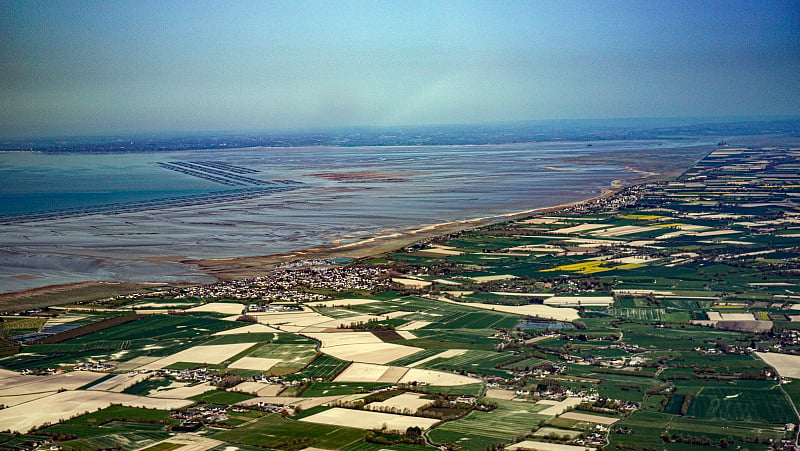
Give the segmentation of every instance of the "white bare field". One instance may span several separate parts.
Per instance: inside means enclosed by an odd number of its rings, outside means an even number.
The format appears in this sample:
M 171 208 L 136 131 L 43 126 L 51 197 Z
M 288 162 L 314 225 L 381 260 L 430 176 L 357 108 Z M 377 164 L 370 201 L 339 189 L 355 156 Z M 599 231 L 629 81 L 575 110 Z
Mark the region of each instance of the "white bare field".
M 448 358 L 458 356 L 463 354 L 468 351 L 465 349 L 448 349 L 437 354 L 414 362 L 406 366 L 410 368 L 416 367 L 422 364 L 435 359 L 442 358 Z
M 609 417 L 598 415 L 582 413 L 571 411 L 561 415 L 560 418 L 564 418 L 569 419 L 599 424 L 608 425 L 612 424 L 620 420 L 620 418 Z
M 213 302 L 210 303 L 191 308 L 186 311 L 191 312 L 208 312 L 219 313 L 229 315 L 234 315 L 241 314 L 245 307 L 243 304 L 235 303 L 229 303 Z
M 800 378 L 800 356 L 776 353 L 755 352 L 755 354 L 769 365 L 775 368 L 781 377 L 794 378 Z
M 166 447 L 168 445 L 183 445 L 177 448 L 171 447 L 168 449 L 175 449 L 175 451 L 204 451 L 225 444 L 224 442 L 206 437 L 190 434 L 179 434 L 168 438 L 159 442 L 147 446 L 147 448 L 162 444 Z
M 491 398 L 503 400 L 512 400 L 517 396 L 515 392 L 511 390 L 495 389 L 487 389 L 486 393 L 486 397 Z
M 221 331 L 214 334 L 214 336 L 233 335 L 239 334 L 258 333 L 273 333 L 278 332 L 278 330 L 269 326 L 262 324 L 251 324 L 243 327 Z
M 100 383 L 89 388 L 89 390 L 99 390 L 115 392 L 121 392 L 127 388 L 132 386 L 149 378 L 152 374 L 144 373 L 124 373 L 126 374 L 121 374 Z
M 525 450 L 540 451 L 590 451 L 596 448 L 588 447 L 542 442 L 531 440 L 526 440 L 512 445 L 506 446 L 506 449 L 512 451 L 520 450 L 521 451 Z
M 384 342 L 370 332 L 334 332 L 330 333 L 308 333 L 307 335 L 322 342 L 321 351 L 332 356 L 345 360 L 368 363 L 383 364 L 422 350 L 421 348 L 394 344 Z
M 401 383 L 420 382 L 438 386 L 454 386 L 481 383 L 481 379 L 456 374 L 439 371 L 414 368 L 410 368 L 398 382 Z
M 304 418 L 299 421 L 339 426 L 354 427 L 365 429 L 380 429 L 385 425 L 388 430 L 405 431 L 410 427 L 416 426 L 426 430 L 438 423 L 439 420 L 427 418 L 423 418 L 401 415 L 377 412 L 353 410 L 340 408 L 333 408 Z
M 570 307 L 565 307 L 561 308 L 538 304 L 533 304 L 518 306 L 493 305 L 469 302 L 465 303 L 453 301 L 443 297 L 439 297 L 438 300 L 451 303 L 455 303 L 480 309 L 497 311 L 507 313 L 564 321 L 572 321 L 579 318 L 578 311 Z
M 587 306 L 608 306 L 613 304 L 614 300 L 612 296 L 554 296 L 549 298 L 548 298 L 543 301 L 545 305 Z
M 391 282 L 398 283 L 406 287 L 415 288 L 423 288 L 431 285 L 433 283 L 428 281 L 415 279 L 405 278 L 391 278 Z
M 363 407 L 368 410 L 383 411 L 395 411 L 409 414 L 413 414 L 419 409 L 427 406 L 433 403 L 434 399 L 423 399 L 424 394 L 414 393 L 404 393 L 390 398 L 381 402 L 376 402 L 370 403 Z
M 61 390 L 73 390 L 95 381 L 107 375 L 106 373 L 93 372 L 87 371 L 74 371 L 58 374 L 45 376 L 23 375 L 16 373 L 7 377 L 0 379 L 0 396 L 11 396 L 47 392 L 51 392 Z
M 416 330 L 425 327 L 433 322 L 427 321 L 417 321 L 415 320 L 397 327 L 397 331 L 407 331 Z
M 239 405 L 243 405 L 247 406 L 254 405 L 258 405 L 259 403 L 300 407 L 303 409 L 308 409 L 344 398 L 343 394 L 338 396 L 308 397 L 293 397 L 271 396 L 265 396 L 254 398 L 236 403 Z
M 158 389 L 149 393 L 148 397 L 156 398 L 185 399 L 205 393 L 216 389 L 216 387 L 209 383 L 202 383 L 193 385 L 186 384 L 179 387 L 168 389 Z
M 254 345 L 254 343 L 234 343 L 236 344 L 215 345 L 195 346 L 172 355 L 141 366 L 139 369 L 144 369 L 155 370 L 163 368 L 178 362 L 189 362 L 203 364 L 221 364 L 227 359 L 236 355 L 244 351 Z
M 349 298 L 347 299 L 338 299 L 305 303 L 304 305 L 315 307 L 343 307 L 368 304 L 379 302 L 379 301 L 373 299 L 357 298 Z
M 0 396 L 0 405 L 7 407 L 13 406 L 19 404 L 25 403 L 36 399 L 41 398 L 55 394 L 58 391 L 49 391 L 47 392 L 33 393 L 27 394 L 23 394 L 4 396 Z
M 558 229 L 551 232 L 554 233 L 559 233 L 570 234 L 583 232 L 591 230 L 613 227 L 609 224 L 582 224 L 564 228 Z
M 283 385 L 275 384 L 267 384 L 263 383 L 246 381 L 237 385 L 230 390 L 234 391 L 252 394 L 258 396 L 277 396 L 285 388 Z
M 262 371 L 266 371 L 282 361 L 281 359 L 276 359 L 253 357 L 243 357 L 227 366 L 230 368 Z
M 537 413 L 543 415 L 547 415 L 554 416 L 559 415 L 583 402 L 583 398 L 579 397 L 568 397 L 568 398 Z
M 425 248 L 420 250 L 419 252 L 422 253 L 438 255 L 451 256 L 461 255 L 465 253 L 462 251 L 455 250 L 442 247 L 431 247 Z
M 378 344 L 363 344 L 345 345 L 324 349 L 323 347 L 322 352 L 343 360 L 371 363 L 384 364 L 403 357 L 413 354 L 422 350 L 421 348 L 399 345 L 388 343 L 380 343 Z
M 385 365 L 371 364 L 354 362 L 338 375 L 334 381 L 335 382 L 376 382 L 392 367 Z
M 84 391 L 66 391 L 3 409 L 0 419 L 0 430 L 10 430 L 25 433 L 46 423 L 54 423 L 77 416 L 86 412 L 91 412 L 108 407 L 112 404 L 119 404 L 127 406 L 166 410 L 184 407 L 193 403 L 193 401 L 166 399 L 157 399 L 119 393 Z

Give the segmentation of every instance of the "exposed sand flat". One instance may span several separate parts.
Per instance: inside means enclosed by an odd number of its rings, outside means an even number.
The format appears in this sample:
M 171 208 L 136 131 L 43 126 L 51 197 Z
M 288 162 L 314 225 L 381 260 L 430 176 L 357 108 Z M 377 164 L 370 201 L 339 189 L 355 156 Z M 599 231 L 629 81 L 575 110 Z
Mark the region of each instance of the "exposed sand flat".
M 575 308 L 565 307 L 561 308 L 538 304 L 532 304 L 520 306 L 514 306 L 494 305 L 468 302 L 466 303 L 453 301 L 439 296 L 438 300 L 445 302 L 455 303 L 480 309 L 497 311 L 501 312 L 564 321 L 572 321 L 579 318 L 578 312 Z
M 776 353 L 755 352 L 756 355 L 769 365 L 775 368 L 781 377 L 794 378 L 792 379 L 800 378 L 800 356 Z
M 243 327 L 221 331 L 213 334 L 215 336 L 234 335 L 238 334 L 259 333 L 272 333 L 279 332 L 278 330 L 269 326 L 262 324 L 251 324 Z
M 560 415 L 560 418 L 564 418 L 569 419 L 594 423 L 598 424 L 609 425 L 614 423 L 620 420 L 620 418 L 617 418 L 585 413 L 580 413 L 573 411 Z
M 515 392 L 511 390 L 493 389 L 486 389 L 486 397 L 495 399 L 506 400 L 512 400 L 517 396 Z
M 154 370 L 163 368 L 178 362 L 188 362 L 212 364 L 221 364 L 227 359 L 236 355 L 244 351 L 254 345 L 254 343 L 236 343 L 234 344 L 195 346 L 172 355 L 141 366 L 139 369 L 145 369 Z
M 190 385 L 164 390 L 162 389 L 151 392 L 146 396 L 156 398 L 181 399 L 185 399 L 205 393 L 216 389 L 216 387 L 209 383 L 202 383 L 200 384 Z
M 0 379 L 0 396 L 8 396 L 65 390 L 73 390 L 93 382 L 107 375 L 107 373 L 94 372 L 88 371 L 75 371 L 64 373 L 44 376 L 24 375 L 18 374 Z
M 0 416 L 0 430 L 10 430 L 25 433 L 46 423 L 53 423 L 79 415 L 83 413 L 105 408 L 113 404 L 119 404 L 127 406 L 166 410 L 184 407 L 193 403 L 193 401 L 166 399 L 158 399 L 118 393 L 114 393 L 95 391 L 66 391 L 13 406 L 3 410 Z
M 537 413 L 543 415 L 547 415 L 554 416 L 559 415 L 563 413 L 567 410 L 576 406 L 582 403 L 584 399 L 580 397 L 568 397 L 568 398 Z
M 341 307 L 345 307 L 353 305 L 361 305 L 379 302 L 378 300 L 361 298 L 350 298 L 346 299 L 338 299 L 322 301 L 310 302 L 303 304 L 304 305 L 315 307 L 330 307 L 334 306 Z
M 445 386 L 454 386 L 481 383 L 481 379 L 456 374 L 439 371 L 414 368 L 410 368 L 398 382 L 401 383 L 420 382 L 432 385 Z
M 214 302 L 202 305 L 185 310 L 191 312 L 208 312 L 219 313 L 229 315 L 234 315 L 241 314 L 245 307 L 243 304 L 235 303 L 228 303 Z
M 127 388 L 145 380 L 149 379 L 152 375 L 148 373 L 143 374 L 141 373 L 124 373 L 111 378 L 89 388 L 89 390 L 99 390 L 115 392 L 121 392 Z
M 232 388 L 231 391 L 235 391 L 244 393 L 248 393 L 259 396 L 277 396 L 285 387 L 279 384 L 267 384 L 263 383 L 246 381 L 239 384 Z
M 449 358 L 461 355 L 468 351 L 465 349 L 450 349 L 441 352 L 435 355 L 418 360 L 406 366 L 410 368 L 416 367 L 427 362 L 440 358 Z
M 434 399 L 423 399 L 424 394 L 414 393 L 404 393 L 380 402 L 376 402 L 370 403 L 363 407 L 368 410 L 375 410 L 379 411 L 393 409 L 397 409 L 396 411 L 402 412 L 406 414 L 413 414 L 419 409 L 427 406 L 433 403 Z
M 389 430 L 400 431 L 405 431 L 410 427 L 419 427 L 426 430 L 437 424 L 439 420 L 378 412 L 354 410 L 339 408 L 333 408 L 305 418 L 298 421 L 332 425 L 336 426 L 357 427 L 363 429 L 380 429 L 385 425 Z
M 156 443 L 147 446 L 145 449 L 158 445 L 168 446 L 169 445 L 181 445 L 178 447 L 169 447 L 174 451 L 204 451 L 225 444 L 225 442 L 197 435 L 189 434 L 178 434 Z
M 277 405 L 283 405 L 299 407 L 303 409 L 307 409 L 329 403 L 346 397 L 342 395 L 336 396 L 310 397 L 293 397 L 271 396 L 266 396 L 254 398 L 236 403 L 239 405 L 249 406 L 261 403 Z
M 596 448 L 590 447 L 578 446 L 544 442 L 541 442 L 533 440 L 526 440 L 515 444 L 506 446 L 506 450 L 514 451 L 519 450 L 523 451 L 527 450 L 536 451 L 591 451 Z
M 481 283 L 493 281 L 513 279 L 518 277 L 512 275 L 506 274 L 501 274 L 497 275 L 480 276 L 472 277 L 468 277 L 476 282 Z
M 266 371 L 282 361 L 281 359 L 276 359 L 253 357 L 243 357 L 238 360 L 230 364 L 228 367 L 234 369 L 241 369 L 262 371 Z
M 415 288 L 423 288 L 431 285 L 433 283 L 429 281 L 415 279 L 405 278 L 394 278 L 394 277 L 390 280 L 395 283 L 398 283 L 406 287 Z
M 607 306 L 613 304 L 614 300 L 612 296 L 555 296 L 548 298 L 543 301 L 545 305 L 555 305 L 578 306 Z

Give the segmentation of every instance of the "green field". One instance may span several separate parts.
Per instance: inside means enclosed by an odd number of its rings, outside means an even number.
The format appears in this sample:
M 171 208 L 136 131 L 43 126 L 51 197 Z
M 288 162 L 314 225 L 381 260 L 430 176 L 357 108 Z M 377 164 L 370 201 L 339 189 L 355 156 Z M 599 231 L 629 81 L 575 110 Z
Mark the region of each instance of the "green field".
M 246 425 L 227 431 L 215 432 L 212 437 L 219 440 L 261 447 L 279 449 L 299 449 L 311 446 L 327 449 L 339 449 L 362 440 L 366 436 L 366 431 L 353 428 L 340 427 L 296 421 L 284 418 L 277 414 L 270 414 Z
M 428 433 L 429 438 L 436 443 L 454 443 L 460 445 L 465 451 L 483 450 L 488 446 L 500 443 L 511 443 L 520 434 L 530 433 L 540 420 L 547 420 L 548 416 L 537 414 L 540 410 L 544 410 L 547 406 L 536 406 L 532 403 L 496 400 L 490 400 L 498 403 L 498 408 L 490 412 L 473 411 L 463 418 L 454 421 L 441 424 Z
M 258 347 L 246 354 L 247 357 L 265 358 L 272 359 L 280 359 L 281 362 L 270 368 L 267 372 L 271 374 L 276 374 L 280 375 L 294 372 L 303 368 L 307 365 L 317 356 L 316 343 L 308 344 L 268 344 Z
M 782 392 L 776 388 L 771 390 L 749 390 L 740 388 L 714 387 L 704 387 L 692 398 L 686 416 L 704 419 L 721 419 L 735 421 L 746 421 L 756 423 L 771 423 L 784 424 L 790 422 L 797 422 L 798 420 Z

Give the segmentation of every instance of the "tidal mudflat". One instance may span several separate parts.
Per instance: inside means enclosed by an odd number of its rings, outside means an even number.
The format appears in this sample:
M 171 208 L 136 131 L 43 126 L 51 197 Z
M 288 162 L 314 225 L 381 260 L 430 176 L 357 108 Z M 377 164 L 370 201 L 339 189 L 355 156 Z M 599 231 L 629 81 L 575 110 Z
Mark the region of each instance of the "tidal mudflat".
M 112 281 L 201 282 L 211 278 L 182 260 L 244 257 L 273 254 L 316 246 L 339 246 L 377 235 L 406 231 L 431 224 L 488 216 L 576 201 L 597 195 L 614 180 L 633 180 L 649 173 L 666 173 L 681 169 L 704 154 L 709 143 L 693 140 L 632 141 L 533 143 L 503 145 L 357 148 L 322 147 L 102 154 L 72 153 L 61 154 L 8 152 L 0 154 L 0 173 L 4 181 L 0 195 L 0 292 L 8 292 L 49 285 L 92 280 Z

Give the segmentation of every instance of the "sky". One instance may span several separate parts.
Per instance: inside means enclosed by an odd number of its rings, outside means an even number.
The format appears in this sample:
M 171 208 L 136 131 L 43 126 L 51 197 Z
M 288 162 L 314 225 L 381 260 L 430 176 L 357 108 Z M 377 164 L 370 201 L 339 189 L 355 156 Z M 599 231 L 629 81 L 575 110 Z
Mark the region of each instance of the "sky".
M 317 129 L 345 126 L 380 126 L 501 122 L 522 120 L 800 115 L 800 1 L 644 1 L 373 1 L 230 1 L 0 0 L 0 137 L 8 138 L 188 131 Z

